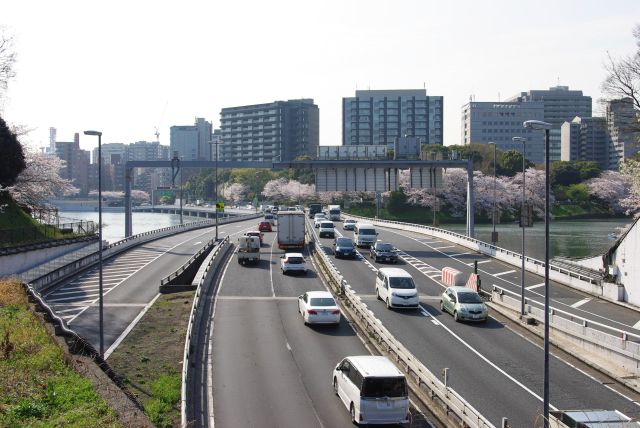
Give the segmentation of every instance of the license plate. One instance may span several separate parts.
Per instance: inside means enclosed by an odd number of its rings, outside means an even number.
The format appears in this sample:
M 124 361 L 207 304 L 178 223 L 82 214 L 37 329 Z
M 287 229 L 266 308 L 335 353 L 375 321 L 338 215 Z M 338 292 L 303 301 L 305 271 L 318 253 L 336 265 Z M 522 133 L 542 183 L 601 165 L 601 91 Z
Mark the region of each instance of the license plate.
M 473 319 L 479 319 L 480 317 L 480 315 L 473 315 Z
M 385 257 L 385 261 L 389 261 L 391 259 L 389 257 Z
M 388 409 L 392 407 L 392 405 L 391 401 L 387 400 L 381 400 L 377 402 L 377 408 L 380 409 Z

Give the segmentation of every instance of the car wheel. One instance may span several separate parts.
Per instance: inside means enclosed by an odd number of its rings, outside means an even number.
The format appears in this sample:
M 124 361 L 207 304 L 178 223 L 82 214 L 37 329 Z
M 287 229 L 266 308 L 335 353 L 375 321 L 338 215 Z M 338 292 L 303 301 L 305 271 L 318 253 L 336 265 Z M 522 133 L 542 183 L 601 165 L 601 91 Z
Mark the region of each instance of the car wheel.
M 388 309 L 391 309 L 390 301 L 388 297 L 386 300 L 386 305 Z
M 442 312 L 446 312 L 445 306 L 443 301 L 441 299 L 440 304 L 440 309 Z
M 459 322 L 460 320 L 459 316 L 457 311 L 454 311 L 453 315 L 454 319 L 454 321 Z
M 355 413 L 355 408 L 352 402 L 350 408 L 351 419 L 352 423 L 357 426 L 358 424 Z
M 377 300 L 382 300 L 379 293 L 379 289 L 377 287 L 376 290 L 376 296 Z
M 339 395 L 338 392 L 337 380 L 334 376 L 333 382 L 333 386 L 336 397 L 337 396 Z

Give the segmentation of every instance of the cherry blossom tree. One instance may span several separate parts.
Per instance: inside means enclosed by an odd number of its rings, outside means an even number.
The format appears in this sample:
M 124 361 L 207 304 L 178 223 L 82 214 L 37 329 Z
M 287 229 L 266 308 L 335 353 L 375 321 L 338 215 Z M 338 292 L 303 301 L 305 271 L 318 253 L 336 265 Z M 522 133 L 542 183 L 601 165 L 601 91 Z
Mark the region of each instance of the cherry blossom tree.
M 45 206 L 47 200 L 54 196 L 66 196 L 76 194 L 80 191 L 72 185 L 71 180 L 64 179 L 60 177 L 59 171 L 65 166 L 65 162 L 56 156 L 47 155 L 31 149 L 23 147 L 27 167 L 19 174 L 14 185 L 8 187 L 0 190 L 7 190 L 14 201 L 29 208 L 39 208 Z
M 134 203 L 150 202 L 150 196 L 147 192 L 140 190 L 131 190 L 131 198 Z M 103 199 L 124 199 L 124 191 L 101 191 Z M 90 197 L 98 197 L 98 190 L 92 190 L 88 193 Z
M 494 177 L 489 175 L 485 175 L 479 171 L 474 171 L 475 208 L 480 213 L 484 213 L 490 217 L 493 209 L 494 203 L 499 211 L 512 214 L 515 210 L 517 198 L 517 188 L 508 177 Z
M 321 203 L 326 205 L 330 204 L 335 203 L 344 199 L 346 192 L 318 192 L 318 196 L 319 200 Z
M 231 200 L 236 203 L 246 198 L 248 193 L 250 190 L 249 186 L 242 184 L 238 183 L 234 183 L 225 188 L 223 192 L 224 197 Z
M 280 179 L 269 180 L 265 185 L 262 194 L 266 198 L 275 201 L 280 201 L 286 199 L 285 192 L 285 187 L 288 183 L 285 178 L 278 178 Z
M 589 190 L 589 194 L 607 204 L 614 214 L 619 214 L 623 213 L 630 214 L 636 213 L 640 210 L 639 199 L 632 193 L 632 184 L 629 177 L 614 171 L 604 171 L 598 177 L 588 180 L 586 183 Z
M 545 187 L 546 179 L 544 170 L 537 170 L 533 168 L 528 168 L 525 172 L 526 176 L 525 201 L 533 206 L 533 210 L 540 217 L 544 215 L 545 203 Z M 521 201 L 522 177 L 522 173 L 520 172 L 515 175 L 511 180 L 511 184 L 515 186 L 516 196 L 515 204 L 519 206 Z M 552 190 L 550 190 L 550 204 L 552 207 L 555 202 L 555 197 Z

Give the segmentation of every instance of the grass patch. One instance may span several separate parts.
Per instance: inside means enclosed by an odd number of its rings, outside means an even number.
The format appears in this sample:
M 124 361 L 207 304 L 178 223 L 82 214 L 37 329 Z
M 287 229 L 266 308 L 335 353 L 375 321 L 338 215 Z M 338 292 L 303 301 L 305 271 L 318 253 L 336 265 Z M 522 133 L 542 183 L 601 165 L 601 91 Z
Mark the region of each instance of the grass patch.
M 190 291 L 160 296 L 122 343 L 110 357 L 108 361 L 111 367 L 124 378 L 130 389 L 143 403 L 147 414 L 153 423 L 160 428 L 180 425 L 180 403 L 182 362 L 186 330 L 191 308 L 194 292 Z
M 592 204 L 564 204 L 560 205 L 556 205 L 552 210 L 553 219 L 559 219 L 566 218 L 564 219 L 577 218 L 601 218 L 605 217 L 608 218 L 613 216 L 608 209 Z
M 65 363 L 62 349 L 55 344 L 40 321 L 29 309 L 26 296 L 19 282 L 11 280 L 0 280 L 0 392 L 0 426 L 15 427 L 43 427 L 54 426 L 87 427 L 121 427 L 116 415 L 98 395 L 89 380 L 81 376 Z
M 5 205 L 0 215 L 0 247 L 8 247 L 52 240 L 72 238 L 82 236 L 72 232 L 64 233 L 59 229 L 54 226 L 42 224 L 31 217 L 28 213 L 24 211 L 12 200 L 4 196 L 0 197 L 0 205 Z

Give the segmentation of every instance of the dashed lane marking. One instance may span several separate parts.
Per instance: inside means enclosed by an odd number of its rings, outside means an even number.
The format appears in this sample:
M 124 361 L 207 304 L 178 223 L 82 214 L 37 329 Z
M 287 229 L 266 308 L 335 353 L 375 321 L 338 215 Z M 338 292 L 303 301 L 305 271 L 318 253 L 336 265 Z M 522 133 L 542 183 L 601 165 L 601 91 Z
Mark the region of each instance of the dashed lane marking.
M 494 274 L 492 275 L 495 277 L 497 277 L 511 273 L 515 273 L 517 271 L 513 270 L 510 270 L 502 272 Z
M 544 282 L 543 283 L 537 284 L 531 286 L 525 287 L 526 290 L 530 290 L 535 289 L 541 287 L 542 287 L 546 284 Z
M 576 308 L 577 308 L 587 303 L 593 299 L 591 298 L 585 298 L 575 303 L 570 305 L 571 307 Z

